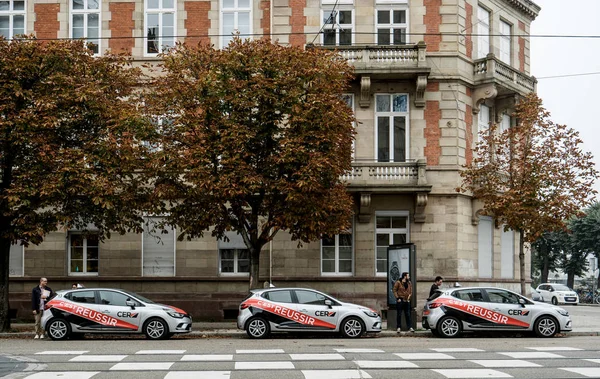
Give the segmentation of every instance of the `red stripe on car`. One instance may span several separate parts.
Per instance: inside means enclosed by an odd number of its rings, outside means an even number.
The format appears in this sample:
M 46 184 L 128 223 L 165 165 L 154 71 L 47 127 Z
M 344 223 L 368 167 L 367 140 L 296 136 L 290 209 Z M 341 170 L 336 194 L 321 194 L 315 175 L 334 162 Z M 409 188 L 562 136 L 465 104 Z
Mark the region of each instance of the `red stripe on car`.
M 134 330 L 139 328 L 135 325 L 131 324 L 110 316 L 82 306 L 68 302 L 56 300 L 52 300 L 47 305 L 49 306 L 83 318 L 100 324 L 105 326 L 116 327 Z
M 331 329 L 335 329 L 336 325 L 329 323 L 292 309 L 277 304 L 262 300 L 252 298 L 247 300 L 243 304 L 247 307 L 252 306 L 277 315 L 304 325 L 308 325 L 318 327 L 323 327 Z
M 437 303 L 441 303 L 445 306 L 451 308 L 476 316 L 495 323 L 513 326 L 529 327 L 529 324 L 517 319 L 512 318 L 505 315 L 474 304 L 452 299 L 439 298 L 434 301 Z

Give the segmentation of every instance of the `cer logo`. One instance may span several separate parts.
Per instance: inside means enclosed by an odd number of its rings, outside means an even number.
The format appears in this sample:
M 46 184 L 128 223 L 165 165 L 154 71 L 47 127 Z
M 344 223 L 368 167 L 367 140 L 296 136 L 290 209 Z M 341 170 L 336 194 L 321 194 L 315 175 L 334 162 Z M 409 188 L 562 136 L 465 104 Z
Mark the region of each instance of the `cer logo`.
M 526 316 L 528 315 L 530 311 L 526 310 L 516 309 L 518 310 L 511 309 L 507 311 L 509 315 L 522 316 Z

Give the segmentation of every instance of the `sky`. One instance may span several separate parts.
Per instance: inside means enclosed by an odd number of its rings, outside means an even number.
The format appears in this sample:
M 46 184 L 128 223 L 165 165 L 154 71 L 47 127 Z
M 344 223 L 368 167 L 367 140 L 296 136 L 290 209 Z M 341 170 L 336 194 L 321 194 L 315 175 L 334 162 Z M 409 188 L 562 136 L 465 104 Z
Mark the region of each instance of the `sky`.
M 578 131 L 583 141 L 582 149 L 593 153 L 596 169 L 600 172 L 600 124 L 598 111 L 600 111 L 600 74 L 559 78 L 543 78 L 548 76 L 567 75 L 600 72 L 600 38 L 547 38 L 531 37 L 531 74 L 538 79 L 537 91 L 547 111 L 551 112 L 551 118 L 555 123 L 564 124 Z M 532 22 L 530 35 L 591 35 L 600 36 L 600 24 L 597 19 L 600 14 L 600 0 L 534 0 L 542 9 L 537 18 Z M 599 192 L 595 199 L 600 202 L 600 179 L 594 184 L 594 189 Z

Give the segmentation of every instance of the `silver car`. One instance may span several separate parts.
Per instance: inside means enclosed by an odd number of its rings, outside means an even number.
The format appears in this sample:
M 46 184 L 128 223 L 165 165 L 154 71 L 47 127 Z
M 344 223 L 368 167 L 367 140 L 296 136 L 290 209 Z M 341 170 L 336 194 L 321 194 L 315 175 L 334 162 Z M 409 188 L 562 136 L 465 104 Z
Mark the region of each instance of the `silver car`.
M 423 328 L 430 329 L 434 335 L 444 337 L 456 337 L 464 331 L 533 331 L 540 337 L 551 337 L 560 332 L 567 332 L 572 330 L 572 324 L 569 314 L 566 310 L 556 306 L 532 301 L 516 293 L 505 289 L 492 287 L 463 287 L 439 291 L 430 298 L 424 306 L 422 324 Z
M 539 292 L 542 302 L 550 302 L 555 305 L 562 304 L 568 304 L 577 305 L 579 302 L 579 298 L 576 292 L 572 289 L 565 285 L 559 284 L 547 283 L 543 283 L 538 286 L 536 290 Z
M 238 328 L 246 331 L 251 338 L 265 338 L 272 332 L 338 332 L 349 338 L 356 338 L 366 333 L 374 333 L 381 332 L 382 322 L 380 315 L 375 311 L 366 307 L 350 303 L 345 303 L 319 291 L 303 288 L 268 288 L 270 289 L 253 290 L 240 305 L 237 321 Z
M 177 333 L 187 333 L 191 331 L 192 323 L 191 316 L 181 309 L 171 306 L 156 303 L 137 294 L 118 289 L 101 288 L 89 289 L 91 288 L 58 291 L 55 297 L 47 303 L 41 322 L 49 337 L 54 340 L 82 337 L 86 333 L 144 333 L 148 339 L 166 339 Z

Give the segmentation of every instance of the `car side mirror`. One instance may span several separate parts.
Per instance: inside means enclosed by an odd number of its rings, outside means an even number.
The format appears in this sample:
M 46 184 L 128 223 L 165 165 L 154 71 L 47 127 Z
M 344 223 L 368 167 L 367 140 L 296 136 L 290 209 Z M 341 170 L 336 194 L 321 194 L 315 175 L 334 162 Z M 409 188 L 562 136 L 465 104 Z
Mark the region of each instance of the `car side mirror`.
M 127 300 L 126 303 L 126 305 L 132 308 L 133 309 L 135 309 L 135 302 L 131 300 Z
M 554 292 L 555 291 L 554 288 L 550 288 L 549 291 L 550 292 Z
M 324 302 L 324 304 L 328 306 L 330 308 L 332 308 L 333 302 L 331 300 L 327 299 Z
M 521 298 L 519 298 L 519 305 L 520 303 L 523 308 L 527 302 L 525 299 Z

